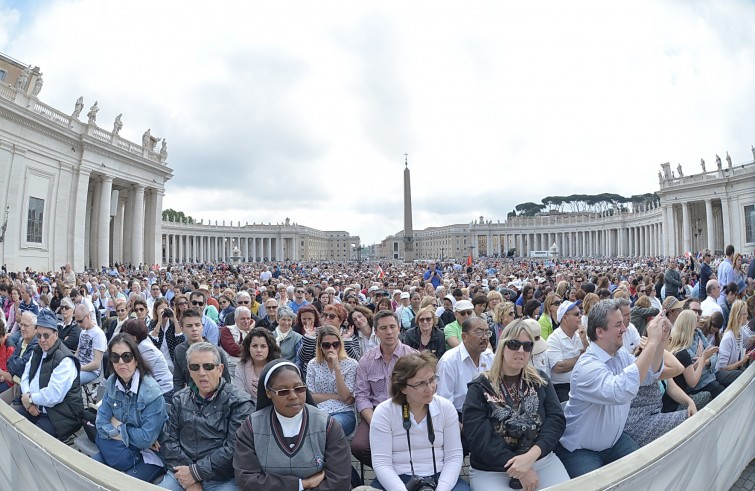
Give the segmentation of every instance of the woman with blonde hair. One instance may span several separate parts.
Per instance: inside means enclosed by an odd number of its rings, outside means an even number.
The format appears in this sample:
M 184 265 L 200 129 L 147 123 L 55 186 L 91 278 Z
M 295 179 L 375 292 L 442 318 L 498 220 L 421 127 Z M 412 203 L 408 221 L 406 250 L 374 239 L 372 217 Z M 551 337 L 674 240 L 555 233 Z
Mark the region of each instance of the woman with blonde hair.
M 582 317 L 581 322 L 586 329 L 587 325 L 588 315 L 591 309 L 600 301 L 600 297 L 594 293 L 587 293 L 585 296 L 581 306 L 582 310 Z
M 700 393 L 708 392 L 713 399 L 726 389 L 717 381 L 714 368 L 715 360 L 714 356 L 718 350 L 715 346 L 708 344 L 702 332 L 697 329 L 697 314 L 689 309 L 680 313 L 671 330 L 669 343 L 666 349 L 677 358 L 684 368 L 682 374 L 675 377 L 674 381 L 685 392 L 691 395 L 699 409 L 703 406 L 701 398 L 706 396 L 695 396 Z M 670 401 L 668 397 L 664 397 L 664 412 L 676 409 L 679 405 Z
M 515 317 L 515 307 L 514 302 L 506 301 L 497 305 L 493 313 L 494 328 L 492 337 L 492 347 L 494 351 L 496 350 L 498 341 L 500 338 L 504 329 Z
M 356 424 L 354 391 L 356 387 L 356 374 L 358 363 L 355 359 L 349 357 L 346 353 L 339 328 L 329 325 L 324 325 L 319 328 L 317 335 L 315 357 L 308 362 L 306 374 L 306 382 L 319 409 L 326 412 L 339 422 L 347 436 L 354 431 Z
M 737 376 L 742 372 L 749 359 L 745 354 L 747 346 L 751 345 L 749 333 L 749 329 L 742 329 L 747 323 L 747 307 L 745 302 L 737 299 L 732 305 L 727 326 L 720 344 L 718 361 L 716 366 L 719 371 L 738 372 Z
M 529 362 L 535 343 L 535 337 L 526 320 L 517 320 L 506 327 L 498 344 L 491 370 L 470 382 L 463 409 L 464 433 L 470 452 L 470 479 L 473 489 L 519 489 L 532 490 L 552 486 L 569 480 L 569 475 L 561 462 L 553 452 L 565 429 L 565 417 L 552 383 Z
M 547 340 L 549 335 L 558 328 L 557 316 L 557 312 L 562 300 L 561 297 L 554 293 L 550 293 L 546 297 L 544 304 L 543 313 L 538 320 L 541 327 L 541 332 L 543 339 Z
M 567 293 L 569 289 L 569 284 L 567 281 L 563 280 L 558 283 L 556 287 L 555 294 L 559 297 L 564 298 L 564 297 Z
M 438 318 L 435 313 L 435 308 L 432 306 L 426 306 L 418 311 L 413 323 L 416 322 L 417 326 L 406 331 L 404 334 L 403 342 L 412 348 L 420 351 L 429 350 L 438 360 L 445 352 L 445 338 L 444 331 L 438 327 Z

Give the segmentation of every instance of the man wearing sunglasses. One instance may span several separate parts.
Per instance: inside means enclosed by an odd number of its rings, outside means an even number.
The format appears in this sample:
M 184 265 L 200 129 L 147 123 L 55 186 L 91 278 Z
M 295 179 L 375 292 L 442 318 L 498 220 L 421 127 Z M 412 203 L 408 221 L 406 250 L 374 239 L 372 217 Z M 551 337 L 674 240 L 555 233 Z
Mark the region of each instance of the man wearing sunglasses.
M 209 342 L 202 334 L 204 329 L 203 322 L 204 316 L 197 310 L 192 307 L 183 312 L 180 321 L 183 332 L 186 337 L 185 341 L 177 345 L 174 350 L 174 365 L 173 378 L 174 392 L 177 392 L 187 386 L 190 382 L 190 372 L 188 368 L 187 357 L 187 352 L 192 345 L 203 342 Z M 220 351 L 221 363 L 222 366 L 221 371 L 223 377 L 227 382 L 231 382 L 231 377 L 228 371 L 228 365 L 225 352 Z
M 481 373 L 489 371 L 492 366 L 494 355 L 488 348 L 488 341 L 490 334 L 486 320 L 480 317 L 466 316 L 461 324 L 461 331 L 462 343 L 444 353 L 438 363 L 437 372 L 438 377 L 437 394 L 451 401 L 459 414 L 461 422 L 462 407 L 467 394 L 467 384 L 473 380 Z M 457 304 L 470 303 L 467 301 L 462 301 Z
M 223 375 L 224 367 L 220 352 L 216 346 L 206 342 L 199 342 L 191 345 L 186 352 L 187 367 L 191 378 L 188 385 L 174 394 L 164 433 L 165 438 L 161 449 L 168 472 L 159 486 L 173 491 L 214 490 L 236 490 L 233 460 L 237 429 L 254 409 L 250 396 L 227 381 Z M 200 320 L 195 312 L 193 319 Z
M 209 342 L 217 346 L 219 342 L 219 330 L 218 326 L 211 318 L 206 315 L 207 301 L 206 294 L 201 290 L 194 290 L 190 296 L 190 304 L 191 308 L 201 313 L 201 319 L 203 327 L 203 335 L 207 340 Z
M 295 287 L 294 292 L 293 298 L 288 305 L 294 312 L 296 314 L 301 307 L 310 303 L 305 300 L 305 290 L 303 286 L 300 285 Z
M 560 403 L 569 399 L 570 381 L 573 368 L 579 358 L 585 351 L 589 345 L 585 330 L 581 324 L 581 301 L 573 302 L 563 299 L 557 311 L 557 321 L 560 325 L 547 339 L 548 345 L 547 356 L 551 372 L 551 378 Z
M 81 427 L 79 416 L 83 411 L 83 403 L 79 378 L 80 364 L 73 354 L 58 338 L 58 325 L 56 316 L 49 309 L 42 309 L 36 321 L 36 328 L 38 336 L 38 344 L 33 350 L 30 361 L 26 365 L 21 380 L 22 406 L 17 411 L 45 432 L 62 440 L 67 439 Z

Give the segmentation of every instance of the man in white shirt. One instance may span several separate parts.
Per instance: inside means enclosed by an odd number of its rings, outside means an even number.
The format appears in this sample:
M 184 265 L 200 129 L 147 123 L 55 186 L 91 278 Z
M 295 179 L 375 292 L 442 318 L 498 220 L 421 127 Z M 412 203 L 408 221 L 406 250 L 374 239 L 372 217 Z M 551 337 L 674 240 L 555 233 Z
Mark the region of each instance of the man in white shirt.
M 721 295 L 721 290 L 719 282 L 714 279 L 707 281 L 706 288 L 706 298 L 700 305 L 702 312 L 702 316 L 709 317 L 715 312 L 719 312 L 723 315 L 722 307 L 719 305 L 718 300 Z
M 572 479 L 585 474 L 617 460 L 640 448 L 631 438 L 623 432 L 632 399 L 636 396 L 640 386 L 655 383 L 663 368 L 663 339 L 668 337 L 672 326 L 670 321 L 664 316 L 655 317 L 647 326 L 647 344 L 636 358 L 623 349 L 625 327 L 619 307 L 614 300 L 603 300 L 594 306 L 589 313 L 587 333 L 591 343 L 574 367 L 571 379 L 570 398 L 564 409 L 567 424 L 565 431 L 555 451 Z
M 77 305 L 74 310 L 74 318 L 81 327 L 82 330 L 79 336 L 79 340 L 78 347 L 75 354 L 80 363 L 80 380 L 82 385 L 86 385 L 96 379 L 101 373 L 103 355 L 107 350 L 107 340 L 104 331 L 93 322 L 87 313 L 86 307 L 82 305 Z
M 624 339 L 623 347 L 628 353 L 633 354 L 635 349 L 639 346 L 641 337 L 637 328 L 631 323 L 631 302 L 626 299 L 622 298 L 616 300 L 616 302 L 622 315 L 622 320 L 626 330 L 623 337 Z
M 446 351 L 438 362 L 437 371 L 438 379 L 437 394 L 451 401 L 459 414 L 461 420 L 462 407 L 467 394 L 467 384 L 476 378 L 479 374 L 491 370 L 494 354 L 487 347 L 490 334 L 486 321 L 482 318 L 476 317 L 467 317 L 462 324 L 462 342 L 457 346 Z
M 559 306 L 557 313 L 557 319 L 559 326 L 547 339 L 548 345 L 547 356 L 550 367 L 552 381 L 560 402 L 569 400 L 570 380 L 573 368 L 579 358 L 585 351 L 589 345 L 585 329 L 581 323 L 581 301 L 573 302 L 565 300 Z
M 58 324 L 56 316 L 49 309 L 42 309 L 37 318 L 38 345 L 34 349 L 31 357 L 24 370 L 21 380 L 22 406 L 16 410 L 41 429 L 54 437 L 64 440 L 80 429 L 79 416 L 83 411 L 83 403 L 79 381 L 79 363 L 71 352 L 58 338 Z

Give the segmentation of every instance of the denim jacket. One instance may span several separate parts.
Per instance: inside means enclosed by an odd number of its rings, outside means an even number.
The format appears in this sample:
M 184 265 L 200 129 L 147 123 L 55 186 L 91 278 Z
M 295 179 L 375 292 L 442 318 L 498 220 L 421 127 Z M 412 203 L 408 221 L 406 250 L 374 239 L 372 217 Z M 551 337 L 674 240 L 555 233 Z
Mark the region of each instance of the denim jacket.
M 167 419 L 165 403 L 160 386 L 152 376 L 140 377 L 137 395 L 130 391 L 126 392 L 116 386 L 118 378 L 113 374 L 108 378 L 104 395 L 96 417 L 96 426 L 98 434 L 101 438 L 110 439 L 120 434 L 125 446 L 133 446 L 142 450 L 150 447 L 158 438 Z M 114 427 L 111 423 L 112 416 L 122 423 L 119 428 Z

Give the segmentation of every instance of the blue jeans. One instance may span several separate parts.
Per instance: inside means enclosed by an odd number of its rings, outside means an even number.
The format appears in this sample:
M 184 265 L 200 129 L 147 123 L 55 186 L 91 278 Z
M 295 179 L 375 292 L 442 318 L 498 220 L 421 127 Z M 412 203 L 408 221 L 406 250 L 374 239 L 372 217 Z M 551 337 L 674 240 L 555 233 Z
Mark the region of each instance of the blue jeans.
M 123 473 L 140 480 L 151 483 L 160 476 L 164 474 L 165 470 L 164 466 L 161 466 L 145 463 L 143 459 L 139 458 L 135 466 Z M 102 457 L 100 453 L 96 453 L 92 458 L 97 461 L 106 465 L 108 465 Z
M 356 417 L 354 411 L 343 412 L 330 414 L 341 426 L 346 436 L 350 435 L 354 430 L 356 426 Z
M 234 477 L 226 481 L 201 481 L 203 491 L 239 491 Z M 184 491 L 184 489 L 174 476 L 173 470 L 168 472 L 158 486 L 162 488 L 174 491 Z
M 451 491 L 471 491 L 470 485 L 464 480 L 460 477 L 458 477 L 457 481 Z M 376 477 L 372 482 L 370 486 L 373 488 L 380 490 L 386 490 L 379 482 Z M 402 481 L 405 484 L 410 480 L 412 476 L 407 474 L 397 475 Z M 440 473 L 435 476 L 436 478 L 436 483 L 438 477 Z
M 571 478 L 575 478 L 600 468 L 621 458 L 640 448 L 626 433 L 622 433 L 618 440 L 613 447 L 600 451 L 596 451 L 585 449 L 578 449 L 572 452 L 567 450 L 558 443 L 554 451 L 563 464 Z
M 87 385 L 98 377 L 100 372 L 99 370 L 90 372 L 86 371 L 81 371 L 80 374 L 80 384 L 83 385 Z

